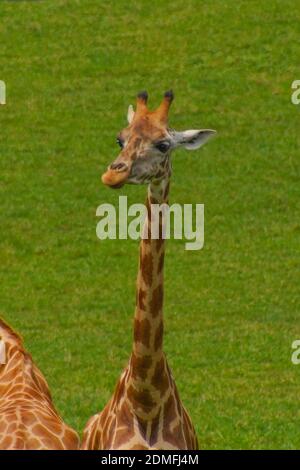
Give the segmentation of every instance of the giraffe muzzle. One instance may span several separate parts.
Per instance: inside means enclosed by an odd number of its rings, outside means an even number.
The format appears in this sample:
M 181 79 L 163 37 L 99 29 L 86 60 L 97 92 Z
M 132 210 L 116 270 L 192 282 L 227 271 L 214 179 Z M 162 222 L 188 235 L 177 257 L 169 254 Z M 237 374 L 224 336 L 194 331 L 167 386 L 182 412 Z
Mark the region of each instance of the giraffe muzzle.
M 106 185 L 114 189 L 116 189 L 120 188 L 125 184 L 130 172 L 130 169 L 126 163 L 122 162 L 115 162 L 110 165 L 107 170 L 102 176 L 102 182 Z

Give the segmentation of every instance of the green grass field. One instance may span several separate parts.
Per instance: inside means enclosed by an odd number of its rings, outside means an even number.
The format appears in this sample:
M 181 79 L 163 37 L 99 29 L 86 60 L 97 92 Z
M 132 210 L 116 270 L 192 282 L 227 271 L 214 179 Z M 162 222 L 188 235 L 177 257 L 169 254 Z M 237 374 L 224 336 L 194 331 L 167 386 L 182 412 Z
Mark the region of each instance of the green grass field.
M 147 89 L 154 108 L 165 90 L 172 87 L 176 94 L 171 113 L 170 126 L 180 129 L 207 127 L 218 129 L 218 137 L 198 152 L 177 151 L 173 160 L 174 168 L 170 203 L 205 203 L 205 245 L 202 251 L 186 252 L 183 240 L 167 242 L 165 314 L 165 349 L 183 400 L 192 417 L 203 449 L 300 448 L 299 407 L 300 368 L 291 363 L 291 342 L 300 338 L 299 273 L 300 212 L 299 107 L 291 105 L 291 81 L 300 78 L 300 10 L 295 1 L 221 0 L 124 1 L 111 2 L 91 0 L 0 1 L 0 77 L 7 85 L 7 106 L 0 106 L 0 290 L 0 314 L 23 335 L 26 345 L 49 382 L 56 406 L 66 421 L 81 432 L 88 418 L 105 405 L 130 354 L 139 243 L 132 241 L 99 241 L 96 236 L 96 207 L 103 202 L 117 203 L 119 194 L 128 194 L 130 203 L 144 201 L 145 187 L 127 187 L 115 192 L 101 185 L 100 174 L 118 153 L 115 136 L 124 125 L 127 108 L 141 89 Z

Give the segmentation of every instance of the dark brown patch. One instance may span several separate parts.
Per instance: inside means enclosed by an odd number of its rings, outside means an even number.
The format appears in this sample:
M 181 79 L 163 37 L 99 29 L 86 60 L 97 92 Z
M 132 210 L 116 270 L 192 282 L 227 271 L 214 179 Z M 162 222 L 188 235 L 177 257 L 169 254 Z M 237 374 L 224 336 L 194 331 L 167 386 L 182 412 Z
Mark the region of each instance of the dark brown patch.
M 149 438 L 150 447 L 151 445 L 152 447 L 157 440 L 158 439 L 159 423 L 161 411 L 161 408 L 158 413 L 152 421 L 151 426 L 150 440 Z
M 169 388 L 169 379 L 167 371 L 165 367 L 165 360 L 163 357 L 157 364 L 153 375 L 152 380 L 151 382 L 154 387 L 161 392 L 161 398 Z
M 149 320 L 146 318 L 142 320 L 135 319 L 134 324 L 134 341 L 136 342 L 140 342 L 146 346 L 147 347 L 149 347 L 150 343 L 150 330 L 151 326 Z
M 155 339 L 154 343 L 155 351 L 156 351 L 160 348 L 162 348 L 163 336 L 164 329 L 163 326 L 163 321 L 161 321 L 156 331 L 155 335 Z
M 144 300 L 146 296 L 146 291 L 140 288 L 138 292 L 137 299 L 137 304 L 139 308 L 139 309 L 146 310 L 146 309 L 145 305 Z
M 151 196 L 147 198 L 146 203 L 147 212 L 148 230 L 148 238 L 151 238 L 151 222 L 152 214 L 151 205 L 155 203 L 154 199 Z
M 147 286 L 149 286 L 152 284 L 153 268 L 153 263 L 152 254 L 150 253 L 141 253 L 141 270 L 144 281 Z
M 153 401 L 152 397 L 148 389 L 144 388 L 137 390 L 131 385 L 128 389 L 128 397 L 135 409 L 139 406 L 146 412 L 152 411 L 151 410 L 155 404 Z
M 151 242 L 151 229 L 149 224 L 148 226 L 148 234 L 146 239 L 144 239 L 144 241 L 146 244 L 150 244 Z
M 164 252 L 160 255 L 157 267 L 157 274 L 160 274 L 162 271 L 164 267 L 165 254 Z
M 145 380 L 147 376 L 148 371 L 151 366 L 152 362 L 152 358 L 148 355 L 140 357 L 136 356 L 133 352 L 131 359 L 132 370 L 132 374 L 134 378 L 140 378 L 143 380 Z
M 157 177 L 158 179 L 162 177 L 163 175 L 164 177 L 164 173 L 165 174 L 163 170 L 159 170 L 156 175 L 156 179 Z
M 152 315 L 155 317 L 161 312 L 163 303 L 163 288 L 161 284 L 160 284 L 154 289 L 150 303 L 150 307 Z
M 156 244 L 156 248 L 158 252 L 159 252 L 161 248 L 164 243 L 165 239 L 163 238 L 162 238 L 161 234 L 162 236 L 161 231 L 161 226 L 160 229 L 160 238 L 159 238 L 155 240 Z
M 142 437 L 146 440 L 147 428 L 147 421 L 144 420 L 140 418 L 137 418 L 138 423 L 138 427 Z

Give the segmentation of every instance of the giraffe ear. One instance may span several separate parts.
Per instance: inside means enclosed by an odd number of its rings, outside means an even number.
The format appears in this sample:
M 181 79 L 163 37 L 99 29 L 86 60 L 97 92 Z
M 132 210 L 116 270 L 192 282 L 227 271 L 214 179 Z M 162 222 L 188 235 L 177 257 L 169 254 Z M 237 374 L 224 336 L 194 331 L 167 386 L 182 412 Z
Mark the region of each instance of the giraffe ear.
M 135 113 L 132 105 L 129 105 L 127 115 L 127 119 L 129 124 L 131 124 L 132 121 L 134 117 Z
M 174 140 L 175 147 L 182 146 L 189 150 L 193 150 L 198 148 L 205 144 L 210 138 L 216 134 L 216 130 L 206 129 L 201 130 L 188 130 L 181 132 L 173 131 L 172 135 Z

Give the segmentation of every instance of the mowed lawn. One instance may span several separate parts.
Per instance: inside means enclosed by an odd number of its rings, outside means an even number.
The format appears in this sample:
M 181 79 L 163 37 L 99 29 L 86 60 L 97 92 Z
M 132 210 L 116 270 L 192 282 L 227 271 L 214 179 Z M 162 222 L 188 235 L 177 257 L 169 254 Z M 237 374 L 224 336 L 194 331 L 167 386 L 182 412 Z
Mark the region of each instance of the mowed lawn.
M 218 137 L 196 153 L 180 150 L 174 156 L 170 203 L 205 203 L 205 245 L 203 251 L 184 251 L 184 241 L 168 241 L 166 262 L 165 349 L 183 401 L 193 418 L 202 449 L 300 448 L 300 366 L 291 364 L 292 342 L 300 337 L 299 247 L 300 239 L 299 130 L 300 108 L 291 104 L 291 83 L 300 77 L 299 57 L 300 11 L 293 0 L 245 1 L 156 0 L 135 2 L 120 0 L 113 2 L 90 0 L 2 1 L 0 7 L 0 78 L 7 84 L 7 105 L 0 108 L 0 314 L 23 335 L 25 343 L 48 380 L 57 407 L 65 420 L 81 432 L 88 418 L 105 405 L 130 354 L 138 256 L 138 241 L 99 241 L 96 236 L 96 207 L 106 201 L 117 205 L 119 195 L 128 195 L 130 203 L 144 201 L 146 187 L 127 187 L 115 192 L 101 185 L 100 174 L 118 153 L 115 136 L 126 123 L 126 110 L 138 91 L 148 89 L 150 106 L 156 107 L 165 89 L 173 88 L 176 95 L 169 124 L 178 129 L 205 127 L 218 129 Z

